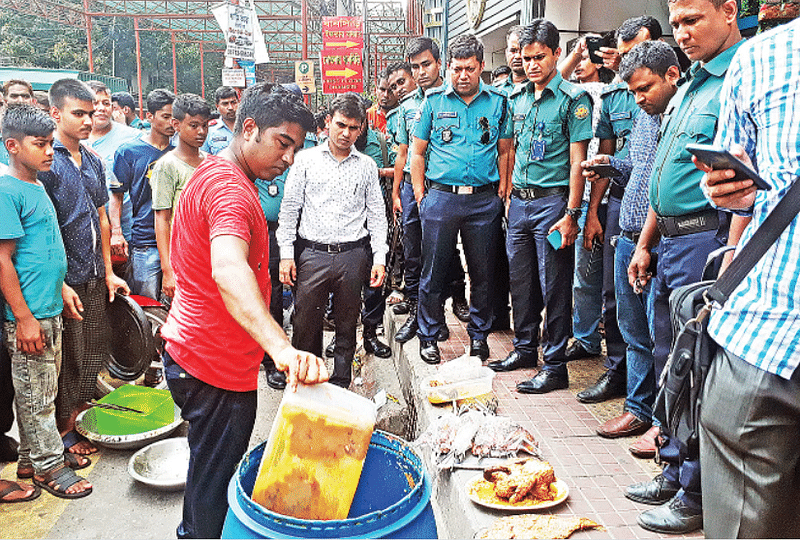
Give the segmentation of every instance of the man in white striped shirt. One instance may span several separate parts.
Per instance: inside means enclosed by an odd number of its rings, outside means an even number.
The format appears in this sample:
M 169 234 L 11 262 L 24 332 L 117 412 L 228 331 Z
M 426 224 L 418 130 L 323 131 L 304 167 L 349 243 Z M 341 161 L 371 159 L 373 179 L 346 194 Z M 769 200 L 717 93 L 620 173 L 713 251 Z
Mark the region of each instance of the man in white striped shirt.
M 333 293 L 333 311 L 336 324 L 333 373 L 330 379 L 331 383 L 347 388 L 351 380 L 351 367 L 356 345 L 356 327 L 361 308 L 361 292 L 365 281 L 372 287 L 381 287 L 384 278 L 387 247 L 387 220 L 375 161 L 355 149 L 354 144 L 360 133 L 366 114 L 360 96 L 351 92 L 337 97 L 331 103 L 328 121 L 330 136 L 326 142 L 298 154 L 286 180 L 276 235 L 281 254 L 280 277 L 282 283 L 296 286 L 293 344 L 322 357 L 323 315 L 329 293 Z
M 712 312 L 708 332 L 721 347 L 710 370 L 702 400 L 701 433 L 702 486 L 705 534 L 711 538 L 755 537 L 759 538 L 800 537 L 800 338 L 800 304 L 797 291 L 800 278 L 800 224 L 796 218 L 734 292 L 724 307 Z M 800 174 L 800 19 L 759 36 L 742 45 L 733 59 L 722 90 L 722 105 L 716 142 L 757 167 L 760 176 L 774 189 L 756 192 L 751 180 L 732 182 L 733 171 L 708 172 L 705 182 L 708 196 L 716 206 L 752 216 L 752 223 L 744 230 L 739 246 L 744 246 Z

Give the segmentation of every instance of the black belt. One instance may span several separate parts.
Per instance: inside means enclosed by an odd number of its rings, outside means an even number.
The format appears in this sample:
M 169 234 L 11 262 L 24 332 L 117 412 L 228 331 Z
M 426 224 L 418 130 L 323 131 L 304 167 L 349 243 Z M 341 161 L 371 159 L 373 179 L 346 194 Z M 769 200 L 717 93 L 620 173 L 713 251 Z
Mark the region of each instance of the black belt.
M 624 230 L 622 230 L 619 235 L 631 241 L 635 244 L 638 244 L 638 241 L 641 235 L 641 233 L 640 232 L 636 232 Z
M 455 194 L 464 195 L 476 194 L 491 191 L 497 192 L 499 185 L 498 183 L 494 183 L 477 186 L 466 186 L 442 184 L 428 180 L 425 185 L 430 189 L 447 192 Z
M 715 230 L 719 228 L 719 214 L 717 210 L 704 210 L 702 211 L 675 217 L 656 217 L 658 228 L 662 236 L 669 237 L 674 237 L 707 231 Z
M 278 229 L 279 223 L 280 222 L 274 221 L 267 221 L 268 229 L 270 231 L 274 231 Z
M 558 195 L 562 196 L 566 196 L 568 192 L 568 186 L 560 186 L 548 188 L 534 187 L 527 188 L 512 188 L 511 195 L 522 200 L 530 200 Z
M 355 241 L 333 244 L 327 244 L 314 242 L 298 237 L 297 242 L 298 246 L 302 248 L 308 248 L 317 251 L 321 251 L 329 253 L 341 253 L 360 247 L 364 247 L 369 245 L 369 236 L 368 236 Z
M 620 200 L 623 198 L 625 187 L 618 184 L 612 181 L 609 187 L 609 196 Z

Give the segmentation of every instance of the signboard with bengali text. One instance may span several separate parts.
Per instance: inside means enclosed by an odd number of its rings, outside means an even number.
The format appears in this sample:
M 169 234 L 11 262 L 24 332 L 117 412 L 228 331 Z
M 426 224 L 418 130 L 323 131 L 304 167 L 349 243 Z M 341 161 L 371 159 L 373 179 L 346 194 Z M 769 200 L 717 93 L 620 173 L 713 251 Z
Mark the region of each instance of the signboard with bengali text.
M 324 94 L 335 94 L 353 91 L 359 93 L 364 91 L 363 75 L 364 69 L 362 58 L 364 42 L 363 29 L 363 21 L 361 17 L 322 17 L 322 30 L 323 46 L 320 56 L 323 90 Z

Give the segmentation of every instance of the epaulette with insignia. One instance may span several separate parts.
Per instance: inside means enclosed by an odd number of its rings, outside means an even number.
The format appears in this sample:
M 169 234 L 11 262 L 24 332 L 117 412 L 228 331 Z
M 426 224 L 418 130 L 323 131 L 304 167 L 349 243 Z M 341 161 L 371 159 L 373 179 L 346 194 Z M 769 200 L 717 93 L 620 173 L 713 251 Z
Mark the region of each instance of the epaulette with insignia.
M 622 90 L 624 91 L 628 91 L 627 83 L 620 81 L 621 82 L 613 83 L 608 85 L 601 91 L 600 95 L 603 96 Z
M 564 80 L 559 85 L 559 89 L 566 94 L 573 100 L 579 98 L 585 91 L 577 85 Z

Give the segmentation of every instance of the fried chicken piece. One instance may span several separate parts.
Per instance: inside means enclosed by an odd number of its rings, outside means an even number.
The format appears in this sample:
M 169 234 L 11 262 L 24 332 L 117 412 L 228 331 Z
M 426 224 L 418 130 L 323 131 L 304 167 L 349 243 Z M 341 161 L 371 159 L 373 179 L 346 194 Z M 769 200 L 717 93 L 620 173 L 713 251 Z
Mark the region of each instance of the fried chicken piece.
M 550 490 L 550 484 L 556 480 L 552 466 L 547 462 L 533 459 L 508 465 L 509 474 L 502 474 L 502 470 L 492 474 L 496 495 L 501 498 L 508 499 L 510 503 L 515 503 L 524 499 L 532 493 L 532 498 L 539 500 L 551 500 L 555 497 Z
M 552 515 L 515 515 L 501 518 L 495 521 L 492 527 L 480 533 L 477 537 L 485 539 L 512 539 L 516 538 L 533 539 L 566 539 L 574 532 L 578 530 L 594 529 L 601 528 L 599 524 L 587 518 L 581 517 L 568 517 Z

